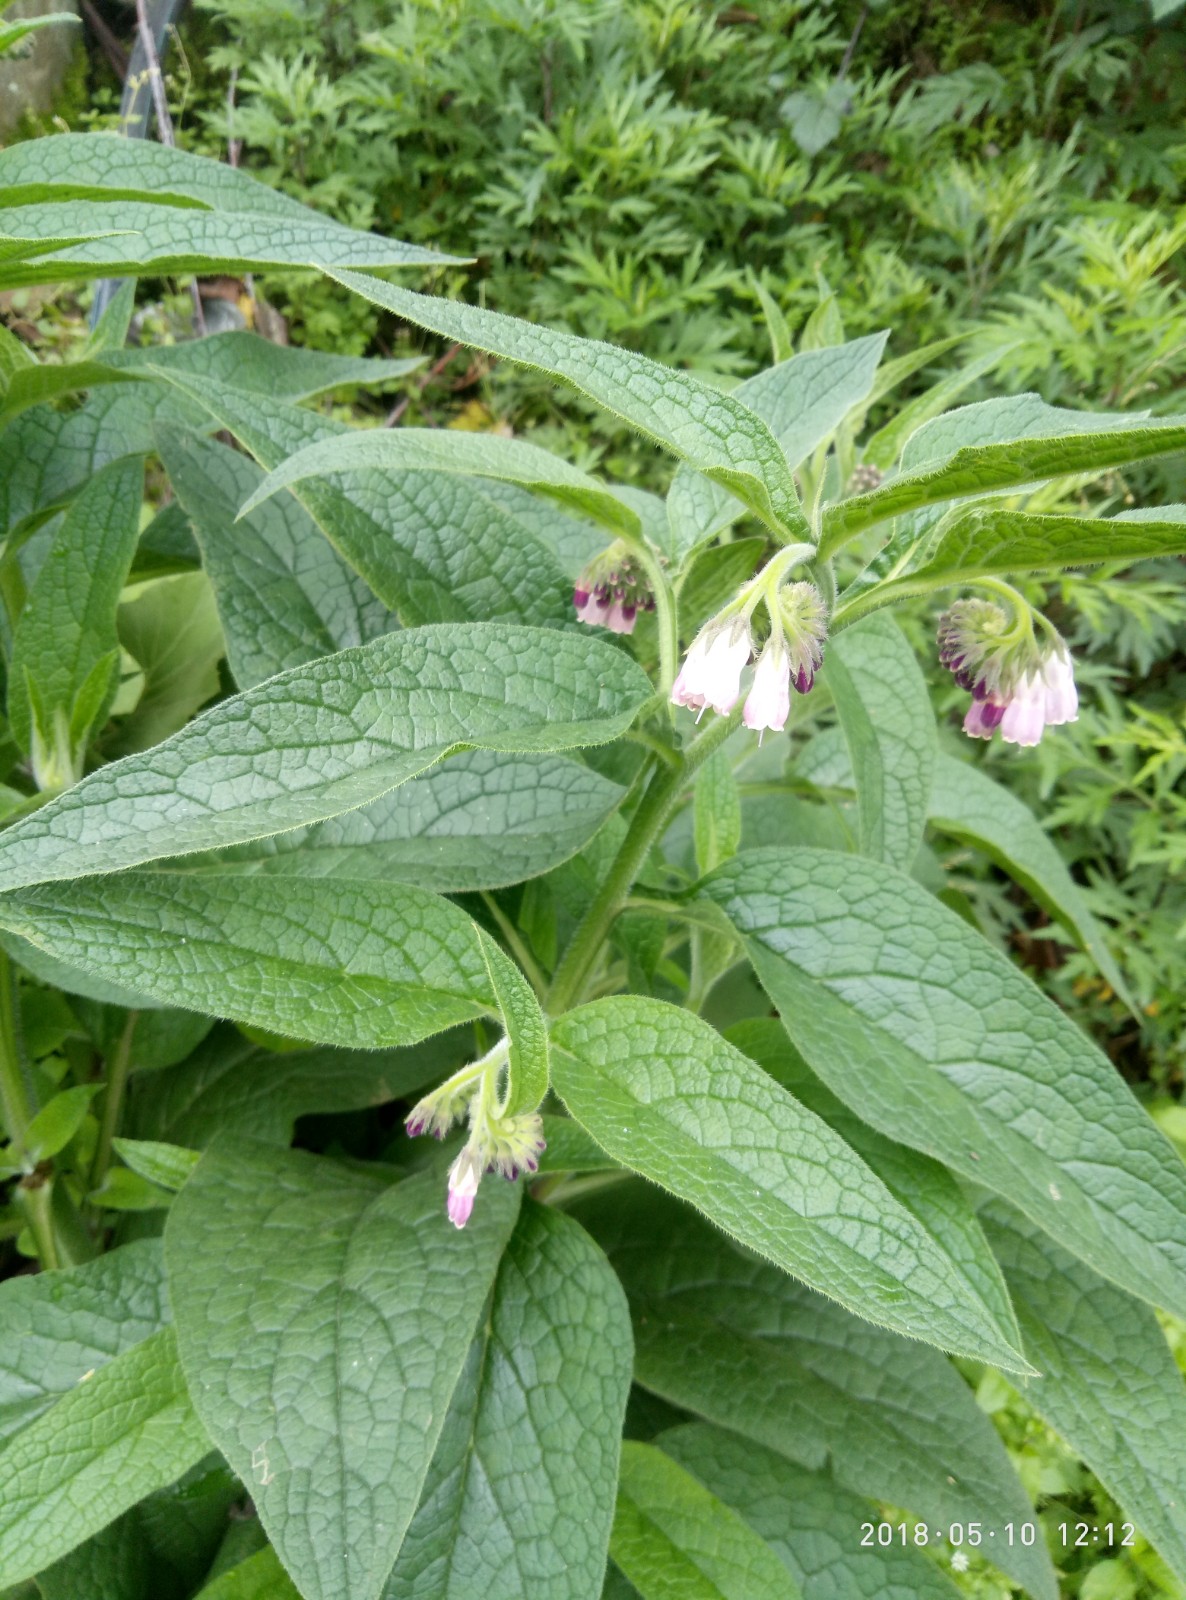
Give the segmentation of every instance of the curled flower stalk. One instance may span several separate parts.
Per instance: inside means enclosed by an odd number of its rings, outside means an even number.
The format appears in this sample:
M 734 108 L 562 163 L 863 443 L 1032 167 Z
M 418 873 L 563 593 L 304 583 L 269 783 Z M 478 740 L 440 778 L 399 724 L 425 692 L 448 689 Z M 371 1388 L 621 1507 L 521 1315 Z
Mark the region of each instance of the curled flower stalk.
M 760 651 L 743 712 L 744 725 L 762 735 L 767 729 L 781 731 L 789 717 L 792 686 L 799 695 L 809 693 L 822 662 L 827 626 L 826 606 L 815 584 L 800 582 L 782 585 L 786 571 L 815 552 L 812 546 L 796 545 L 779 552 L 770 563 L 704 626 L 693 642 L 670 695 L 674 705 L 695 708 L 701 716 L 706 706 L 726 716 L 741 697 L 741 675 L 756 650 L 753 615 L 761 604 L 769 618 L 770 630 Z
M 585 567 L 574 585 L 573 600 L 578 620 L 588 625 L 605 627 L 616 634 L 632 633 L 639 611 L 655 609 L 655 599 L 650 579 L 638 557 L 622 541 L 618 541 Z
M 1040 642 L 1034 635 L 1032 614 L 1023 599 L 1002 586 L 1015 609 L 1012 619 L 996 602 L 974 599 L 957 601 L 940 619 L 938 634 L 940 661 L 973 697 L 962 727 L 970 737 L 991 740 L 999 728 L 1002 740 L 1028 748 L 1039 743 L 1045 728 L 1077 720 L 1078 700 L 1071 657 L 1065 642 L 1048 621 L 1039 617 L 1045 636 Z
M 458 1121 L 468 1121 L 470 1131 L 466 1142 L 448 1170 L 446 1213 L 450 1221 L 460 1229 L 470 1220 L 482 1176 L 495 1172 L 509 1181 L 537 1172 L 545 1144 L 542 1121 L 537 1112 L 507 1116 L 499 1096 L 499 1081 L 509 1053 L 509 1040 L 504 1039 L 479 1061 L 467 1066 L 422 1099 L 404 1121 L 410 1137 L 429 1132 L 441 1140 Z

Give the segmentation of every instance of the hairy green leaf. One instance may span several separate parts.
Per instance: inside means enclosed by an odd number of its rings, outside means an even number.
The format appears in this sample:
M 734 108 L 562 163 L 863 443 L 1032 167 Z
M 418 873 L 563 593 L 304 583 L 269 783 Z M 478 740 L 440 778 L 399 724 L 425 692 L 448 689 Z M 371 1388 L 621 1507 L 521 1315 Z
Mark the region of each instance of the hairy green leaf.
M 1081 1262 L 1069 1256 L 999 1201 L 988 1208 L 984 1220 L 1015 1298 L 1028 1349 L 1042 1375 L 1026 1386 L 1025 1396 L 1099 1478 L 1184 1583 L 1186 1575 L 1186 1386 L 1154 1313 L 1105 1282 Z
M 518 1189 L 501 1182 L 487 1182 L 468 1228 L 455 1231 L 444 1214 L 444 1180 L 432 1171 L 388 1187 L 322 1158 L 224 1138 L 208 1152 L 170 1210 L 165 1246 L 182 1360 L 193 1381 L 195 1403 L 215 1442 L 245 1483 L 278 1554 L 306 1600 L 377 1600 L 415 1510 L 453 1394 L 518 1208 Z
M 173 854 L 233 844 L 307 824 L 356 808 L 425 770 L 451 751 L 469 746 L 508 751 L 544 751 L 607 741 L 623 731 L 650 692 L 650 682 L 631 658 L 602 641 L 504 624 L 433 627 L 399 633 L 286 672 L 212 709 L 158 747 L 101 769 L 0 838 L 0 888 L 108 871 Z
M 1026 1366 L 973 1287 L 930 1235 L 843 1140 L 699 1018 L 659 1001 L 624 996 L 593 1003 L 561 1018 L 552 1028 L 554 1084 L 571 1112 L 614 1158 L 695 1205 L 734 1237 L 855 1312 L 885 1327 L 1016 1370 Z
M 815 1471 L 827 1471 L 841 1488 L 883 1504 L 902 1506 L 934 1526 L 979 1519 L 992 1527 L 1036 1518 L 994 1428 L 964 1381 L 942 1354 L 857 1319 L 729 1241 L 692 1212 L 642 1185 L 577 1202 L 573 1212 L 605 1248 L 630 1297 L 636 1340 L 635 1381 L 661 1397 Z M 1046 1549 L 1016 1547 L 993 1550 L 993 1559 L 1038 1600 L 1056 1600 L 1057 1586 Z
M 909 871 L 921 845 L 937 752 L 937 731 L 926 683 L 912 650 L 894 621 L 882 614 L 838 635 L 829 644 L 825 675 L 835 701 L 852 761 L 857 794 L 862 854 Z
M 927 820 L 940 832 L 977 847 L 1011 875 L 1045 909 L 1059 920 L 1092 958 L 1112 989 L 1134 1010 L 1126 984 L 1082 892 L 1065 865 L 1055 845 L 1027 806 L 974 765 L 940 754 L 936 768 Z
M 549 754 L 509 754 L 475 749 L 456 756 L 366 806 L 307 828 L 236 846 L 215 854 L 184 857 L 171 864 L 178 869 L 309 877 L 348 877 L 396 880 L 447 893 L 496 888 L 542 874 L 576 853 L 599 829 L 623 797 L 624 789 L 572 758 Z
M 16 626 L 8 672 L 8 716 L 13 735 L 24 750 L 34 750 L 45 773 L 54 757 L 58 783 L 67 784 L 81 761 L 87 737 L 104 713 L 113 695 L 117 648 L 116 610 L 136 546 L 143 486 L 143 463 L 135 457 L 112 463 L 89 481 L 64 518 Z M 103 679 L 96 694 L 87 696 L 88 685 L 98 671 Z
M 516 1600 L 535 1591 L 551 1600 L 596 1600 L 600 1593 L 614 1500 L 621 1425 L 631 1374 L 632 1335 L 624 1295 L 604 1256 L 577 1224 L 557 1211 L 527 1204 L 500 1264 L 490 1312 L 473 1340 L 419 1504 L 386 1590 L 384 1600 Z
M 727 1505 L 731 1506 L 780 1557 L 808 1600 L 956 1600 L 957 1591 L 932 1560 L 912 1545 L 864 1545 L 862 1524 L 881 1521 L 877 1507 L 837 1485 L 826 1471 L 812 1472 L 737 1434 L 701 1422 L 678 1426 L 659 1435 L 656 1444 Z
M 212 585 L 226 639 L 229 664 L 239 688 L 249 688 L 276 673 L 391 632 L 399 624 L 324 537 L 304 508 L 289 495 L 238 521 L 240 504 L 262 480 L 262 473 L 246 456 L 222 443 L 177 430 L 161 430 L 160 452 L 175 492 L 188 513 L 201 546 L 203 565 Z
M 812 1068 L 837 1095 L 882 1133 L 944 1161 L 956 1171 L 1006 1196 L 1054 1239 L 1121 1286 L 1173 1309 L 1186 1310 L 1186 1168 L 1103 1055 L 1009 960 L 911 878 L 854 856 L 805 849 L 754 851 L 716 873 L 705 891 L 730 917 L 746 943 L 759 978 L 778 1007 L 788 1033 Z
M 0 1286 L 0 1439 L 6 1439 L 47 1410 L 58 1397 L 71 1391 L 84 1377 L 161 1329 L 170 1319 L 158 1241 L 141 1240 L 123 1246 L 74 1269 L 11 1277 Z
M 11 1440 L 0 1454 L 6 1489 L 0 1511 L 0 1583 L 13 1584 L 50 1564 L 148 1494 L 172 1482 L 208 1453 L 211 1444 L 191 1405 L 178 1361 L 173 1330 L 165 1327 L 103 1365 Z
M 723 485 L 768 524 L 798 539 L 809 534 L 788 463 L 767 425 L 736 398 L 716 392 L 686 374 L 629 351 L 464 304 L 412 292 L 358 272 L 338 271 L 331 274 L 347 287 L 420 327 L 544 372 L 570 385 Z
M 628 1441 L 623 1445 L 621 1473 L 611 1546 L 613 1558 L 645 1600 L 800 1600 L 800 1592 L 775 1554 L 753 1530 L 734 1512 L 661 1451 L 649 1445 Z

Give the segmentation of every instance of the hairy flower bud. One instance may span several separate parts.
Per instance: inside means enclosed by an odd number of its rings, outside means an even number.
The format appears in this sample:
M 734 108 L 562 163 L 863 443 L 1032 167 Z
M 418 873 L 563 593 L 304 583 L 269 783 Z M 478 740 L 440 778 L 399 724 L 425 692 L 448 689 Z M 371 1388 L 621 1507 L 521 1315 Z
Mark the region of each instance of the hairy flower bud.
M 952 672 L 957 683 L 974 697 L 962 725 L 968 736 L 991 740 L 998 727 L 1003 741 L 1031 747 L 1039 742 L 1045 727 L 1077 720 L 1078 700 L 1071 660 L 1064 642 L 1055 635 L 1042 647 L 1035 641 L 1029 622 L 1023 628 L 1012 626 L 1003 609 L 990 601 L 964 600 L 956 602 L 940 619 L 938 635 L 940 662 Z
M 586 624 L 605 627 L 616 633 L 625 634 L 632 633 L 639 610 L 653 610 L 655 603 L 648 578 L 638 559 L 619 541 L 587 565 L 578 578 L 572 595 L 578 620 Z

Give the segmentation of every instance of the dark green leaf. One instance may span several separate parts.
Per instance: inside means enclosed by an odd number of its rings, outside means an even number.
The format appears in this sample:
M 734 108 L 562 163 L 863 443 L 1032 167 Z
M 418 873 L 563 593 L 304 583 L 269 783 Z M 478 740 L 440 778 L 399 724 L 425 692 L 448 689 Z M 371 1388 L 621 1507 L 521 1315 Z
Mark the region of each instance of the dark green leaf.
M 165 1249 L 181 1350 L 201 1416 L 231 1465 L 249 1486 L 262 1523 L 306 1600 L 377 1600 L 420 1495 L 456 1384 L 517 1211 L 518 1190 L 500 1181 L 487 1181 L 469 1227 L 455 1231 L 444 1214 L 444 1180 L 432 1171 L 387 1188 L 322 1158 L 224 1138 L 206 1155 L 170 1210 Z

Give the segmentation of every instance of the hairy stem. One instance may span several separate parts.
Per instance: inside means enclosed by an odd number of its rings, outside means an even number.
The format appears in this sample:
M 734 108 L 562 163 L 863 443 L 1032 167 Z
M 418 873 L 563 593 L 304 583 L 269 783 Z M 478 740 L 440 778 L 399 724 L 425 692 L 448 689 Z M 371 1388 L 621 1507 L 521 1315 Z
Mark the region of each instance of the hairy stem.
M 32 1117 L 18 1041 L 16 976 L 6 953 L 0 949 L 0 1108 L 8 1136 L 20 1155 L 24 1153 L 25 1135 Z
M 546 1001 L 548 1012 L 555 1017 L 575 1004 L 603 943 L 651 849 L 665 827 L 688 779 L 737 726 L 739 711 L 731 716 L 718 718 L 686 749 L 679 767 L 662 767 L 654 772 L 635 813 L 616 859 L 575 933 L 556 972 Z
M 90 1186 L 93 1191 L 101 1186 L 107 1174 L 111 1160 L 113 1139 L 118 1131 L 130 1068 L 132 1040 L 139 1013 L 131 1010 L 123 1030 L 108 1060 L 103 1110 L 96 1149 L 90 1176 Z

